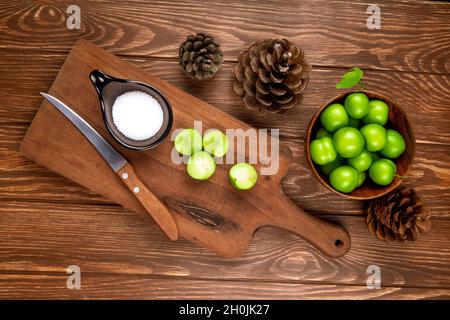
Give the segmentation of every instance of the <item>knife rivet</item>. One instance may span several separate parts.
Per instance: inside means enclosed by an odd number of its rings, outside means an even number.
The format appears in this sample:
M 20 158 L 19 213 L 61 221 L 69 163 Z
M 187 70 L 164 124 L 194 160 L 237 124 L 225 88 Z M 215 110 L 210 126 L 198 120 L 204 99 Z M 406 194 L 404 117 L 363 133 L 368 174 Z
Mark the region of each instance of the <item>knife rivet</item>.
M 134 187 L 133 192 L 135 193 L 139 193 L 140 190 L 139 187 Z
M 126 173 L 122 173 L 122 177 L 123 179 L 127 179 L 128 177 L 128 173 L 124 172 Z

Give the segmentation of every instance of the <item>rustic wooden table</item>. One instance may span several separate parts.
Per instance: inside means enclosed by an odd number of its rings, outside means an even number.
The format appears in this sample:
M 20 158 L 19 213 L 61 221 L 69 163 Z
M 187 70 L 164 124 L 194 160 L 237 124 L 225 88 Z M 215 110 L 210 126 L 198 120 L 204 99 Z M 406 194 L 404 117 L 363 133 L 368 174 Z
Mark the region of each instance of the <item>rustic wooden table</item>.
M 210 4 L 197 0 L 179 2 L 157 1 L 0 1 L 0 225 L 0 298 L 265 298 L 269 299 L 326 298 L 450 298 L 450 3 L 415 1 L 378 1 L 381 9 L 381 29 L 368 29 L 366 24 L 368 3 L 363 1 L 216 1 Z M 258 231 L 248 251 L 242 258 L 230 260 L 221 258 L 185 240 L 170 242 L 149 218 L 130 212 L 19 155 L 18 147 L 42 100 L 38 92 L 48 90 L 73 43 L 80 38 L 87 39 L 238 118 L 256 127 L 281 128 L 281 140 L 290 144 L 295 158 L 283 185 L 286 193 L 300 206 L 321 217 L 338 222 L 347 228 L 352 238 L 352 249 L 341 259 L 328 259 L 307 243 L 284 231 L 268 228 Z M 417 154 L 408 181 L 422 196 L 432 214 L 432 229 L 415 243 L 387 244 L 374 238 L 366 228 L 361 203 L 339 198 L 317 183 L 305 163 L 303 145 L 307 123 L 321 104 L 339 92 L 333 87 L 345 70 L 357 65 L 365 70 L 367 88 L 378 90 L 395 99 L 406 110 L 415 129 L 417 140 Z M 257 40 L 285 37 L 303 46 L 314 69 L 303 102 L 286 115 L 259 116 L 245 109 L 234 93 L 231 72 L 240 52 Z M 223 67 L 213 80 L 201 82 L 186 79 L 177 65 L 178 46 L 188 34 L 202 30 L 213 35 L 221 42 L 226 58 Z M 76 3 L 81 10 L 81 29 L 67 30 L 67 7 Z M 368 265 L 378 265 L 381 270 L 381 289 L 369 290 L 366 285 Z M 66 268 L 75 264 L 81 268 L 81 289 L 68 289 Z

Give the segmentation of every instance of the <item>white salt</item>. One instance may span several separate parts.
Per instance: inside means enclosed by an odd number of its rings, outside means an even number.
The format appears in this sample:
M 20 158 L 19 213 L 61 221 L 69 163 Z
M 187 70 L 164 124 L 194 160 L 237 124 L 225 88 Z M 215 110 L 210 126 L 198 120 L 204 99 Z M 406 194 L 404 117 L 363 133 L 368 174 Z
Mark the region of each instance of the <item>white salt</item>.
M 155 98 L 145 92 L 137 91 L 129 91 L 117 97 L 112 108 L 112 115 L 113 121 L 119 131 L 128 138 L 134 140 L 145 140 L 155 135 L 160 129 L 163 123 L 163 111 L 161 106 Z

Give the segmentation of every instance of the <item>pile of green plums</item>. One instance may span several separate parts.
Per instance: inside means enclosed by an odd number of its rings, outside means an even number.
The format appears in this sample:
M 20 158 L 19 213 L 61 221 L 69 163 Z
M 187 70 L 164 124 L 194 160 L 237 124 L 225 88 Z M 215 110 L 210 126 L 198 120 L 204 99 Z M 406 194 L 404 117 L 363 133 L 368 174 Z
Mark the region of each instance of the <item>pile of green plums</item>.
M 334 103 L 328 106 L 322 113 L 320 117 L 321 126 L 317 132 L 315 138 L 310 145 L 310 152 L 312 160 L 319 166 L 321 170 L 329 179 L 331 185 L 337 190 L 344 193 L 349 193 L 364 183 L 367 173 L 373 182 L 381 186 L 389 185 L 393 180 L 397 172 L 396 164 L 391 160 L 398 158 L 405 150 L 405 141 L 401 134 L 396 130 L 384 128 L 388 122 L 389 106 L 382 100 L 370 100 L 363 92 L 355 92 L 346 96 L 344 104 Z
M 202 136 L 199 131 L 193 128 L 188 128 L 180 131 L 175 138 L 174 143 L 175 149 L 181 154 L 189 157 L 186 168 L 189 176 L 196 180 L 207 180 L 214 174 L 216 167 L 216 163 L 213 157 L 218 158 L 225 156 L 228 150 L 228 138 L 224 133 L 217 129 L 213 129 L 209 130 Z M 246 190 L 251 188 L 256 184 L 258 175 L 256 170 L 252 165 L 245 163 L 237 163 L 229 170 L 229 178 L 232 185 L 239 190 Z

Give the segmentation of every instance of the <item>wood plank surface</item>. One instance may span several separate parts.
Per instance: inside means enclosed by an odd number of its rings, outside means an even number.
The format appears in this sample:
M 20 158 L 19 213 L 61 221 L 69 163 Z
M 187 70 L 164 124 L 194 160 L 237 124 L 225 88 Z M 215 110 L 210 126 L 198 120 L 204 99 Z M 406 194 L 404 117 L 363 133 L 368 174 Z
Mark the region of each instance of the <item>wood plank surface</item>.
M 0 155 L 5 161 L 0 161 L 0 199 L 9 199 L 31 201 L 37 200 L 58 202 L 102 204 L 112 202 L 34 163 L 18 154 L 19 145 L 29 125 L 20 124 L 0 126 Z M 282 184 L 286 194 L 299 205 L 306 210 L 315 213 L 363 215 L 363 202 L 345 200 L 334 194 L 318 183 L 308 167 L 304 154 L 304 140 L 282 139 L 292 149 L 292 162 L 288 172 Z M 448 200 L 450 196 L 450 186 L 448 182 L 450 178 L 450 164 L 448 160 L 450 153 L 449 147 L 445 145 L 418 143 L 417 148 L 416 158 L 408 176 L 408 183 L 416 187 L 434 217 L 450 217 L 450 211 L 448 207 Z M 433 154 L 432 160 L 429 155 Z
M 245 122 L 256 127 L 279 128 L 281 137 L 304 138 L 307 124 L 318 109 L 327 101 L 343 91 L 334 88 L 346 69 L 315 68 L 312 72 L 310 83 L 304 93 L 304 100 L 290 112 L 284 115 L 269 114 L 261 116 L 245 108 L 237 95 L 233 92 L 233 79 L 232 70 L 234 63 L 226 64 L 213 79 L 202 82 L 186 78 L 176 62 L 159 59 L 126 59 L 149 73 L 168 81 L 176 86 Z M 450 144 L 450 130 L 436 130 L 436 128 L 450 128 L 450 110 L 447 106 L 450 99 L 450 75 L 438 75 L 377 71 L 368 70 L 365 76 L 366 87 L 371 90 L 383 92 L 405 109 L 413 126 L 418 142 Z M 6 88 L 0 99 L 0 124 L 4 120 L 30 123 L 38 109 L 42 100 L 39 91 L 47 91 L 66 58 L 67 54 L 35 54 L 31 62 L 27 54 L 0 53 L 0 68 L 12 76 L 0 78 L 0 86 Z
M 180 299 L 184 298 L 325 299 L 450 299 L 450 108 L 450 4 L 444 2 L 393 0 L 380 3 L 382 29 L 368 31 L 366 24 L 368 3 L 364 1 L 287 1 L 280 5 L 279 1 L 234 0 L 209 2 L 194 0 L 181 3 L 174 1 L 0 1 L 0 192 L 0 299 L 23 298 L 85 299 L 90 298 L 141 298 Z M 340 259 L 327 259 L 307 243 L 284 231 L 272 228 L 263 228 L 257 232 L 248 252 L 240 259 L 226 260 L 185 240 L 170 243 L 150 219 L 130 212 L 19 155 L 18 146 L 42 101 L 37 92 L 48 90 L 76 39 L 87 39 L 128 61 L 253 126 L 280 129 L 281 138 L 293 149 L 293 162 L 283 184 L 286 194 L 300 206 L 322 217 L 339 223 L 348 229 L 352 237 L 352 250 Z M 423 197 L 433 217 L 432 229 L 415 243 L 387 244 L 371 236 L 364 223 L 362 203 L 340 199 L 318 184 L 304 161 L 303 144 L 307 122 L 320 106 L 339 92 L 333 87 L 345 70 L 356 65 L 364 69 L 367 89 L 384 92 L 406 110 L 414 127 L 418 144 L 416 158 L 408 179 Z M 232 69 L 240 52 L 256 41 L 283 36 L 304 46 L 313 70 L 303 103 L 284 116 L 270 115 L 261 117 L 244 108 L 232 88 Z M 225 55 L 223 67 L 212 80 L 203 82 L 187 79 L 177 65 L 178 46 L 188 33 L 208 31 L 221 42 Z M 67 290 L 65 267 L 79 263 L 82 273 L 82 290 Z M 65 22 L 68 4 L 80 5 L 82 17 L 82 30 L 67 30 Z M 382 290 L 366 289 L 367 267 L 371 264 L 380 265 L 382 275 Z
M 322 217 L 342 224 L 352 236 L 352 248 L 345 256 L 338 259 L 328 259 L 306 242 L 291 234 L 276 228 L 262 228 L 256 234 L 247 252 L 239 259 L 225 259 L 186 240 L 170 242 L 152 221 L 145 216 L 127 211 L 117 206 L 68 205 L 35 203 L 31 206 L 22 202 L 2 201 L 0 208 L 0 244 L 0 255 L 3 261 L 0 265 L 0 272 L 63 272 L 68 265 L 76 264 L 85 272 L 99 274 L 105 273 L 150 275 L 219 280 L 288 281 L 365 285 L 368 265 L 378 265 L 381 269 L 383 285 L 405 286 L 450 287 L 450 271 L 448 263 L 450 259 L 450 219 L 433 220 L 433 230 L 416 242 L 401 244 L 390 244 L 380 241 L 370 234 L 362 217 Z
M 313 65 L 348 67 L 356 65 L 367 68 L 442 73 L 448 73 L 450 69 L 448 45 L 450 29 L 448 23 L 449 7 L 446 3 L 395 1 L 381 4 L 381 29 L 369 30 L 366 24 L 368 3 L 364 1 L 285 1 L 282 5 L 277 1 L 254 1 L 224 0 L 211 2 L 194 0 L 181 2 L 171 1 L 78 1 L 82 16 L 81 30 L 67 30 L 65 22 L 67 17 L 66 10 L 73 0 L 59 1 L 3 1 L 0 5 L 2 31 L 0 35 L 0 48 L 36 51 L 51 51 L 68 52 L 76 38 L 90 40 L 116 54 L 167 57 L 175 57 L 178 53 L 178 46 L 190 32 L 207 31 L 221 41 L 226 60 L 235 61 L 240 51 L 256 41 L 276 37 L 286 37 L 304 46 Z
M 143 69 L 168 81 L 201 98 L 228 113 L 256 127 L 280 128 L 282 140 L 288 142 L 294 154 L 294 160 L 283 185 L 286 192 L 296 203 L 306 209 L 314 212 L 362 214 L 361 202 L 344 201 L 318 184 L 304 161 L 303 140 L 307 123 L 323 102 L 339 92 L 332 87 L 344 70 L 320 69 L 314 71 L 309 88 L 306 90 L 304 102 L 286 116 L 270 115 L 262 117 L 245 109 L 239 99 L 232 91 L 231 65 L 226 65 L 213 80 L 203 83 L 185 78 L 176 63 L 157 59 L 146 60 L 138 59 L 128 59 Z M 53 54 L 37 55 L 32 63 L 25 63 L 26 55 L 1 54 L 0 66 L 9 73 L 14 73 L 16 88 L 11 88 L 6 78 L 0 79 L 8 90 L 4 95 L 0 96 L 0 124 L 3 119 L 8 119 L 8 123 L 4 128 L 4 135 L 0 137 L 7 148 L 5 155 L 12 160 L 1 164 L 7 167 L 0 174 L 11 179 L 6 183 L 0 183 L 1 197 L 10 198 L 24 197 L 30 199 L 46 199 L 103 203 L 108 201 L 69 182 L 15 155 L 19 144 L 42 99 L 37 93 L 47 90 L 65 58 L 64 54 Z M 443 145 L 450 144 L 450 131 L 435 129 L 450 127 L 450 111 L 446 106 L 446 101 L 450 100 L 450 76 L 436 75 L 419 75 L 423 78 L 419 85 L 411 73 L 411 79 L 397 72 L 378 72 L 368 71 L 367 86 L 375 90 L 386 89 L 407 111 L 414 126 L 418 140 L 416 160 L 410 173 L 410 180 L 423 195 L 433 213 L 440 216 L 450 216 L 446 199 L 450 197 L 449 183 L 449 163 L 450 149 Z M 385 82 L 399 82 L 394 86 L 385 87 Z M 10 163 L 17 163 L 18 168 L 11 170 Z M 408 88 L 399 92 L 397 87 Z M 48 184 L 56 188 L 47 189 Z M 10 125 L 11 121 L 18 124 Z M 23 189 L 24 181 L 27 187 Z
M 66 288 L 67 276 L 50 274 L 0 274 L 0 299 L 140 299 L 174 299 L 178 300 L 189 299 L 271 299 L 291 300 L 296 299 L 450 299 L 450 289 L 404 288 L 387 286 L 376 290 L 368 290 L 366 286 L 285 283 L 232 281 L 210 281 L 191 279 L 180 279 L 124 275 L 100 275 L 82 274 L 81 289 L 70 290 Z

